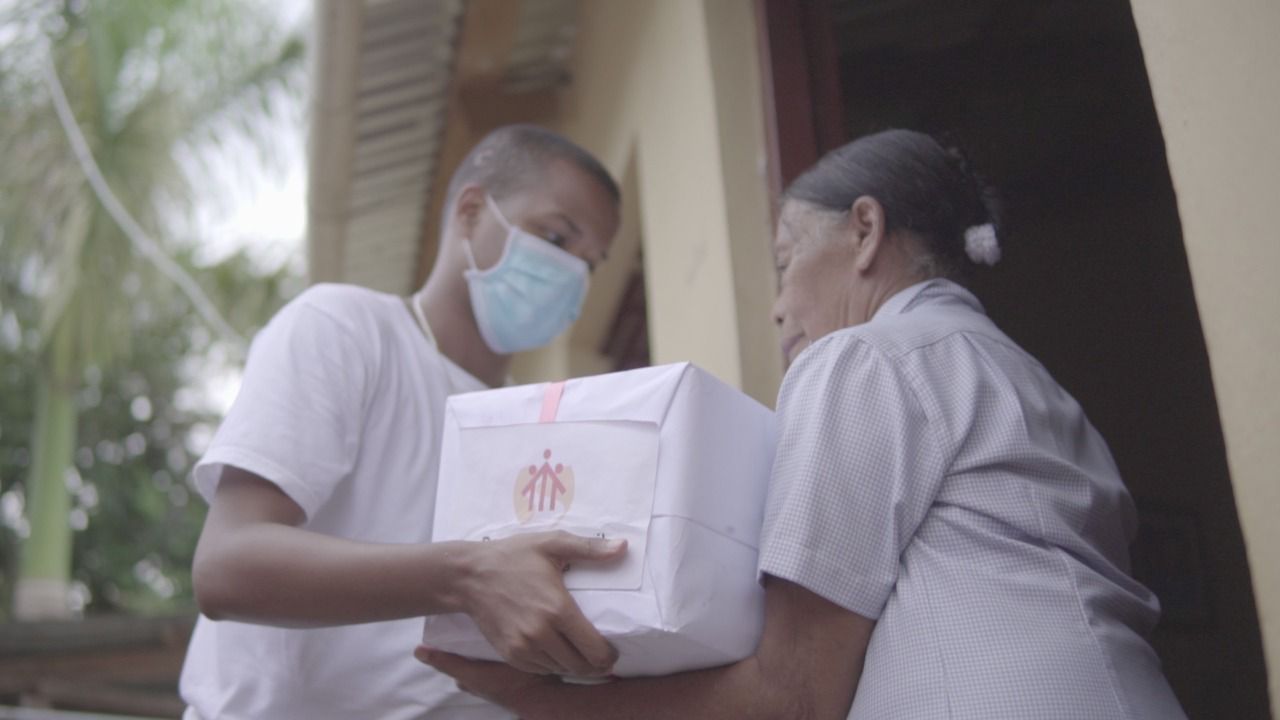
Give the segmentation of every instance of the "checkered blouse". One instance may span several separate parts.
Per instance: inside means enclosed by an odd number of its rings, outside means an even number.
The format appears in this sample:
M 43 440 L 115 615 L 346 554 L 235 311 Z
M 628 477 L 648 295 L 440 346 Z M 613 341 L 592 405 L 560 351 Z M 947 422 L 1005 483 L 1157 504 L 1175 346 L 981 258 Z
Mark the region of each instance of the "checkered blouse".
M 1128 575 L 1128 545 L 1135 529 L 1135 511 L 1107 448 L 1078 405 L 1039 364 L 992 324 L 975 297 L 954 283 L 936 280 L 910 287 L 891 298 L 868 323 L 831 334 L 803 352 L 785 378 L 779 399 L 780 438 L 761 547 L 760 572 L 790 580 L 861 616 L 877 620 L 850 718 L 880 720 L 974 719 L 1167 719 L 1184 717 L 1145 638 L 1159 615 L 1157 599 Z

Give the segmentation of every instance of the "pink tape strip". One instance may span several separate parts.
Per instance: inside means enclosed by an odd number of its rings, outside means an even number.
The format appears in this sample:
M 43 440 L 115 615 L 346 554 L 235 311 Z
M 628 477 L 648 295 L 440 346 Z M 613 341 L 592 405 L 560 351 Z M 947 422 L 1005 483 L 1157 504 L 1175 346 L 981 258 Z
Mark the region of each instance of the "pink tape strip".
M 562 381 L 549 384 L 545 391 L 539 422 L 554 422 L 558 413 L 558 408 L 566 383 Z

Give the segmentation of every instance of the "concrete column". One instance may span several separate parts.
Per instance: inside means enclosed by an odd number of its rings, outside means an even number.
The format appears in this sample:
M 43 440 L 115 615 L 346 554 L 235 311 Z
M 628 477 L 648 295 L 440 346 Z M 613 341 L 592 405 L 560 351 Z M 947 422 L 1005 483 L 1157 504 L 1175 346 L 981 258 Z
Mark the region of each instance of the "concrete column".
M 1274 518 L 1280 511 L 1280 322 L 1280 228 L 1275 211 L 1280 189 L 1280 86 L 1275 70 L 1280 67 L 1280 4 L 1267 0 L 1223 0 L 1209 4 L 1193 0 L 1131 0 L 1164 137 L 1197 301 L 1209 354 L 1236 500 L 1247 548 L 1269 670 L 1269 685 L 1273 709 L 1280 694 L 1280 528 Z
M 768 314 L 774 290 L 769 203 L 764 170 L 765 149 L 755 22 L 752 4 L 730 0 L 657 0 L 641 3 L 618 0 L 601 0 L 580 4 L 581 38 L 573 66 L 574 84 L 561 106 L 559 129 L 599 154 L 619 177 L 635 173 L 625 202 L 636 206 L 635 228 L 643 246 L 652 359 L 655 364 L 689 360 L 771 405 L 781 373 L 781 362 Z

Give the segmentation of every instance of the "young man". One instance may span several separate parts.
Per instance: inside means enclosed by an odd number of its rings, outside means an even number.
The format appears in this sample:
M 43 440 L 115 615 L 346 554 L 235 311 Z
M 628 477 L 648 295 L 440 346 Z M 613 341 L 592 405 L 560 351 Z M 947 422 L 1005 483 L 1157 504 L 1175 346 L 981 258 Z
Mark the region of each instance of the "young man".
M 453 681 L 417 664 L 411 654 L 425 614 L 468 612 L 507 661 L 527 672 L 601 674 L 611 669 L 615 652 L 584 618 L 564 588 L 561 576 L 565 563 L 616 559 L 623 546 L 556 532 L 485 543 L 430 543 L 443 412 L 448 395 L 502 384 L 511 353 L 546 344 L 571 324 L 581 307 L 590 268 L 603 259 L 619 224 L 619 190 L 597 160 L 561 136 L 532 126 L 497 129 L 472 150 L 450 182 L 437 260 L 425 287 L 408 300 L 351 286 L 316 285 L 288 304 L 253 341 L 239 397 L 195 471 L 196 486 L 212 505 L 196 552 L 193 576 L 201 611 L 180 682 L 190 718 L 431 718 L 477 720 L 506 714 L 458 692 Z

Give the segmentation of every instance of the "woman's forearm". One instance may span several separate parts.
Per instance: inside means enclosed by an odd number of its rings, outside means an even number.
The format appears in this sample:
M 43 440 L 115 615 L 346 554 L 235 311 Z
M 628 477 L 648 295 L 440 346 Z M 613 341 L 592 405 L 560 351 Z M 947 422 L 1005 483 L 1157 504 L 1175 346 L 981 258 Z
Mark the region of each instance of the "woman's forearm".
M 772 678 L 763 673 L 757 660 L 752 658 L 730 666 L 657 678 L 635 679 L 593 686 L 547 683 L 522 696 L 512 708 L 523 720 L 645 720 L 658 717 L 695 718 L 702 720 L 769 720 L 811 717 L 790 688 L 781 687 L 785 678 Z

